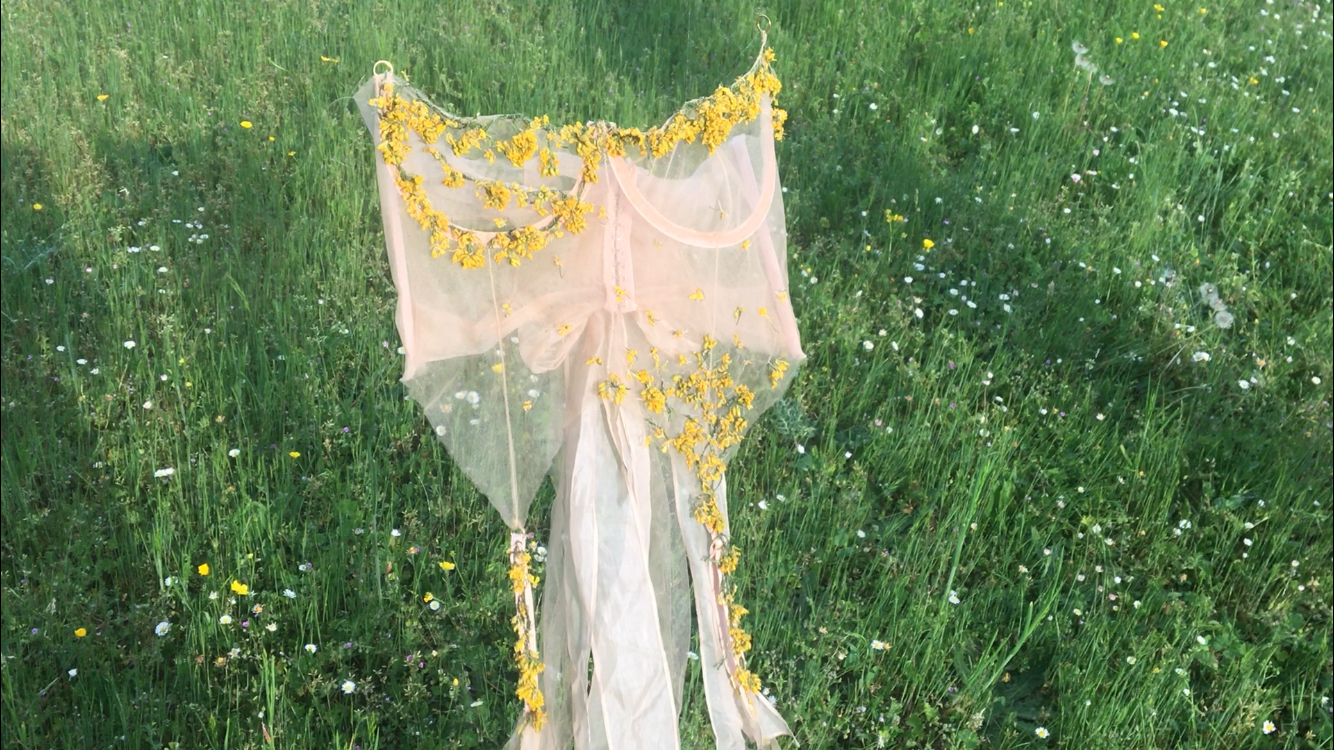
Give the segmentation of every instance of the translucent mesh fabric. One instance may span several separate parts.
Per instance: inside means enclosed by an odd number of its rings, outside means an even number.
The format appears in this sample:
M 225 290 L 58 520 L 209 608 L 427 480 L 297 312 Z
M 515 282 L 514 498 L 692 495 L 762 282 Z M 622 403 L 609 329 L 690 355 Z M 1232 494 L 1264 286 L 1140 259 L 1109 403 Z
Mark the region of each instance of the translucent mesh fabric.
M 784 391 L 804 357 L 787 293 L 786 236 L 776 164 L 770 95 L 765 93 L 755 119 L 732 126 L 717 148 L 681 141 L 656 160 L 630 145 L 623 157 L 601 153 L 593 182 L 576 150 L 536 128 L 537 145 L 557 155 L 558 175 L 541 177 L 537 157 L 518 167 L 499 154 L 488 160 L 480 147 L 460 156 L 440 141 L 433 156 L 421 135 L 409 133 L 407 153 L 397 167 L 376 156 L 383 219 L 398 301 L 395 320 L 406 352 L 404 382 L 456 462 L 516 532 L 523 532 L 529 505 L 543 477 L 550 472 L 556 487 L 537 641 L 545 667 L 538 680 L 546 702 L 544 726 L 521 720 L 509 747 L 527 750 L 676 748 L 693 603 L 698 624 L 706 694 L 718 748 L 739 749 L 749 740 L 764 746 L 789 729 L 767 700 L 746 685 L 744 665 L 728 623 L 730 595 L 721 565 L 728 543 L 725 481 L 704 482 L 680 451 L 666 443 L 690 423 L 707 424 L 706 409 L 681 397 L 652 397 L 720 365 L 726 355 L 727 394 L 752 394 L 743 418 L 752 424 Z M 413 216 L 396 176 L 417 174 L 431 206 L 484 240 L 499 227 L 551 226 L 552 218 L 530 208 L 486 208 L 476 180 L 577 194 L 591 206 L 583 232 L 554 232 L 545 246 L 515 265 L 487 257 L 482 267 L 464 268 L 446 254 L 433 258 L 430 235 Z M 372 101 L 388 82 L 400 98 L 425 100 L 403 80 L 378 74 L 355 95 L 372 135 L 381 143 L 380 112 Z M 465 118 L 439 113 L 466 128 L 483 127 L 498 142 L 530 127 L 523 118 Z M 711 488 L 723 525 L 712 531 L 696 519 L 701 493 Z M 470 179 L 461 188 L 443 185 L 441 159 Z M 723 464 L 737 447 L 723 440 Z

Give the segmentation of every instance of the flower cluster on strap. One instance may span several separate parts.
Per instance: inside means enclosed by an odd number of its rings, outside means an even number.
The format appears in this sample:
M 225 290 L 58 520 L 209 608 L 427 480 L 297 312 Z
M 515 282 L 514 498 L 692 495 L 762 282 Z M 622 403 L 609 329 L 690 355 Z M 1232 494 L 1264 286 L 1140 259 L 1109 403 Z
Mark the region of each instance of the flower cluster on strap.
M 519 672 L 516 695 L 524 704 L 523 721 L 531 722 L 534 731 L 541 732 L 546 720 L 544 697 L 538 685 L 538 675 L 545 669 L 536 646 L 536 630 L 535 617 L 531 607 L 533 589 L 539 582 L 539 578 L 529 572 L 530 556 L 525 547 L 527 535 L 522 533 L 511 534 L 509 577 L 516 607 L 516 614 L 511 620 L 516 636 L 514 648 L 514 659 Z
M 732 580 L 742 554 L 731 542 L 716 494 L 726 469 L 722 457 L 731 447 L 739 444 L 748 426 L 743 410 L 751 410 L 755 394 L 746 384 L 735 382 L 730 371 L 732 354 L 717 352 L 717 339 L 705 334 L 700 350 L 694 354 L 696 369 L 690 373 L 673 375 L 669 383 L 654 373 L 664 367 L 657 348 L 648 351 L 655 367 L 631 370 L 629 377 L 640 385 L 639 396 L 644 409 L 654 415 L 669 416 L 676 406 L 686 416 L 681 429 L 671 436 L 659 425 L 653 434 L 663 452 L 676 449 L 699 482 L 698 496 L 692 511 L 693 518 L 706 528 L 710 536 L 710 559 L 721 580 L 718 604 L 726 610 L 725 643 L 728 653 L 729 674 L 737 688 L 756 695 L 762 688 L 758 676 L 746 668 L 745 655 L 752 647 L 751 635 L 741 626 L 741 618 L 749 612 L 735 601 L 736 587 Z M 614 375 L 599 384 L 599 395 L 619 405 L 627 391 L 627 385 Z M 771 387 L 777 388 L 789 363 L 776 358 L 768 364 Z M 679 365 L 688 366 L 689 358 L 679 354 Z M 627 354 L 633 367 L 635 353 Z
M 711 155 L 735 127 L 758 118 L 763 96 L 776 97 L 782 85 L 769 67 L 775 58 L 772 49 L 765 47 L 752 70 L 728 87 L 721 86 L 710 96 L 689 102 L 662 125 L 652 129 L 622 128 L 605 121 L 572 124 L 552 129 L 546 116 L 531 119 L 521 131 L 506 139 L 495 139 L 476 119 L 448 116 L 419 98 L 404 97 L 387 81 L 369 102 L 378 110 L 381 142 L 376 146 L 395 173 L 395 181 L 410 216 L 429 234 L 432 257 L 447 255 L 463 268 L 482 268 L 489 250 L 495 262 L 517 266 L 547 245 L 551 236 L 582 233 L 593 206 L 581 200 L 586 184 L 598 182 L 602 156 L 623 157 L 629 148 L 655 159 L 670 153 L 679 143 L 702 143 Z M 410 133 L 419 137 L 441 168 L 441 185 L 458 189 L 472 182 L 484 207 L 502 211 L 513 201 L 517 207 L 530 207 L 544 218 L 533 224 L 518 228 L 497 217 L 494 231 L 458 226 L 432 205 L 424 187 L 426 177 L 408 173 L 402 166 L 411 150 Z M 437 146 L 442 137 L 455 157 L 462 157 L 478 151 L 492 164 L 499 154 L 517 168 L 536 158 L 543 178 L 559 175 L 559 150 L 573 150 L 582 161 L 581 175 L 570 193 L 543 186 L 535 189 L 519 184 L 475 179 L 450 165 Z M 787 114 L 783 109 L 771 108 L 774 138 L 781 141 Z

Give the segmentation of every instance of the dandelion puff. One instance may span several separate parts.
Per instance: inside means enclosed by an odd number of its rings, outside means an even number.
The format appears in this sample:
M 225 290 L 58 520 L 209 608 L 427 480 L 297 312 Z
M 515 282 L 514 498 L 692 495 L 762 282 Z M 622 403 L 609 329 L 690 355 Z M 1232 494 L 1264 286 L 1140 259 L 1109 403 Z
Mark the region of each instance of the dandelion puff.
M 1115 84 L 1115 80 L 1111 77 L 1105 74 L 1099 75 L 1099 81 L 1101 85 L 1105 86 L 1109 86 Z
M 1203 302 L 1208 303 L 1213 299 L 1218 297 L 1218 292 L 1217 288 L 1214 284 L 1206 282 L 1198 288 L 1198 292 Z
M 1226 309 L 1226 304 L 1218 297 L 1211 297 L 1208 302 L 1208 306 L 1215 311 L 1222 311 Z
M 1086 47 L 1078 41 L 1073 41 L 1071 46 L 1074 53 L 1080 56 L 1087 54 L 1088 48 Z
M 1221 329 L 1228 329 L 1234 324 L 1234 316 L 1226 310 L 1221 310 L 1215 313 L 1214 320 L 1215 324 Z

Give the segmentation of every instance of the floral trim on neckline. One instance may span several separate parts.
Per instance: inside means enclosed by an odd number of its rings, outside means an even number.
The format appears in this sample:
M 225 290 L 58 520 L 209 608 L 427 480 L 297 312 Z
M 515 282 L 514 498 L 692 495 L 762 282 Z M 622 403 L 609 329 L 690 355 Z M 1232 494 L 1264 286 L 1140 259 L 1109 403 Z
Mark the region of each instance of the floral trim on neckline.
M 720 86 L 710 96 L 688 102 L 658 128 L 623 128 L 603 120 L 551 128 L 546 116 L 531 119 L 523 130 L 505 139 L 494 139 L 486 127 L 497 118 L 465 118 L 447 114 L 405 85 L 406 96 L 386 77 L 369 103 L 378 110 L 381 141 L 377 146 L 404 200 L 408 214 L 429 234 L 432 257 L 449 254 L 452 261 L 464 268 L 483 268 L 488 251 L 496 264 L 520 265 L 546 246 L 551 238 L 583 232 L 587 224 L 585 217 L 594 207 L 583 200 L 588 184 L 598 182 L 602 157 L 624 157 L 630 148 L 653 160 L 666 155 L 682 143 L 701 143 L 711 155 L 735 127 L 758 118 L 763 96 L 776 97 L 782 85 L 769 66 L 775 59 L 772 49 L 764 45 L 751 70 L 728 87 Z M 426 177 L 406 171 L 402 165 L 411 150 L 410 134 L 417 135 L 441 168 L 441 184 L 454 189 L 473 183 L 484 208 L 502 211 L 509 207 L 532 208 L 542 219 L 519 227 L 497 217 L 494 231 L 459 226 L 432 205 L 424 187 Z M 498 155 L 520 168 L 536 158 L 539 175 L 553 178 L 559 174 L 559 153 L 573 151 L 583 162 L 580 176 L 570 191 L 476 178 L 453 167 L 436 147 L 442 137 L 456 158 L 478 153 L 493 164 Z M 786 111 L 772 107 L 773 138 L 782 141 Z

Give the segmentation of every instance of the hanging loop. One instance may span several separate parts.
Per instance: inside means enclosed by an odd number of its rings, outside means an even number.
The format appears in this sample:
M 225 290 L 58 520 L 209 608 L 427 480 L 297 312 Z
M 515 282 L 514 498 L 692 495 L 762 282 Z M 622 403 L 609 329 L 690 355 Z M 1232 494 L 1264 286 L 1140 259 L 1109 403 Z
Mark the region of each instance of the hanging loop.
M 379 60 L 373 64 L 373 74 L 377 75 L 381 75 L 381 65 L 386 69 L 382 71 L 392 78 L 394 70 L 392 63 L 386 60 Z
M 767 15 L 760 13 L 762 14 L 757 14 L 756 25 L 757 30 L 766 35 L 771 26 L 771 21 Z

